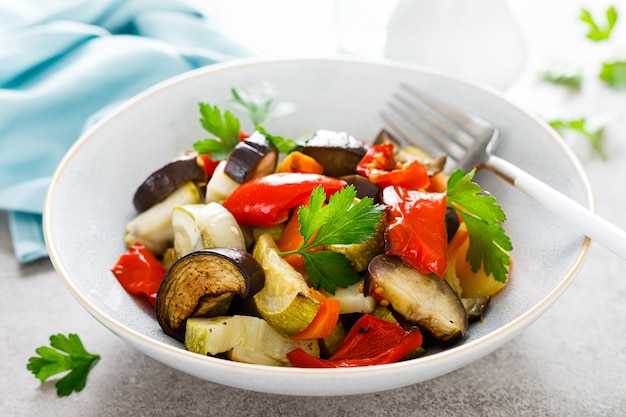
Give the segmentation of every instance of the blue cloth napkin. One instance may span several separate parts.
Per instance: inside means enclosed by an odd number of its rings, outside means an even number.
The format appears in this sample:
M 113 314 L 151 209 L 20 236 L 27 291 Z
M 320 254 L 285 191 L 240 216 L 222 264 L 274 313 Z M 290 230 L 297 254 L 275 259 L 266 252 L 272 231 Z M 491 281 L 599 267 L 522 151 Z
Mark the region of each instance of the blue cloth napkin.
M 177 0 L 68 0 L 47 4 L 45 10 L 23 1 L 0 4 L 0 210 L 8 212 L 9 228 L 16 258 L 22 263 L 48 256 L 42 232 L 42 209 L 50 178 L 66 151 L 79 136 L 90 118 L 160 81 L 195 68 L 232 59 L 253 56 L 253 52 L 230 36 L 194 3 Z

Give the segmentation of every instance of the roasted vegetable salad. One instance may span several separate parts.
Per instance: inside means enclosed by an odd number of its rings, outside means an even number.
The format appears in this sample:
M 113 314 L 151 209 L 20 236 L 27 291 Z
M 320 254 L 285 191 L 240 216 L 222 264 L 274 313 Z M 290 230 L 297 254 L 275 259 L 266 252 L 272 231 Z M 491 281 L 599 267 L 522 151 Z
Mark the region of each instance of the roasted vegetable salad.
M 183 343 L 188 350 L 241 362 L 277 366 L 314 367 L 345 367 L 383 364 L 421 356 L 432 346 L 449 346 L 465 336 L 471 322 L 481 320 L 493 296 L 506 285 L 511 265 L 511 242 L 501 225 L 507 219 L 494 197 L 473 182 L 474 171 L 443 174 L 444 158 L 432 159 L 416 147 L 400 148 L 390 132 L 384 130 L 375 138 L 357 138 L 345 132 L 321 130 L 290 140 L 265 131 L 259 109 L 271 116 L 272 98 L 263 106 L 251 102 L 249 94 L 233 88 L 236 105 L 246 108 L 256 127 L 249 135 L 241 130 L 239 120 L 229 111 L 222 112 L 218 107 L 200 102 L 201 123 L 214 137 L 196 142 L 193 148 L 152 173 L 138 187 L 133 202 L 138 214 L 126 226 L 125 239 L 128 249 L 111 270 L 128 292 L 154 304 L 156 318 L 165 333 Z

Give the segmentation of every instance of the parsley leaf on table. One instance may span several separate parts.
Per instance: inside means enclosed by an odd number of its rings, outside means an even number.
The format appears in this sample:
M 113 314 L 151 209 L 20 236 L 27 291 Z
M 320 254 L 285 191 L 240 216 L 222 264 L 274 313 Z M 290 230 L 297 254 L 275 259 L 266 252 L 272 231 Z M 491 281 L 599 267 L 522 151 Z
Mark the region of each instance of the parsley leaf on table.
M 611 62 L 604 62 L 599 76 L 600 79 L 611 88 L 618 91 L 626 91 L 626 61 L 613 61 Z
M 300 230 L 305 242 L 297 250 L 281 253 L 281 256 L 292 254 L 299 254 L 303 256 L 311 285 L 316 288 L 321 285 L 326 291 L 334 294 L 337 287 L 346 287 L 359 279 L 358 275 L 347 258 L 342 254 L 324 250 L 311 250 L 331 245 L 345 245 L 362 243 L 377 234 L 377 226 L 381 219 L 384 207 L 373 203 L 372 198 L 364 198 L 355 203 L 356 191 L 353 185 L 350 185 L 329 197 L 328 204 L 323 205 L 327 198 L 323 189 L 320 185 L 312 191 L 309 206 L 301 206 L 298 211 L 298 217 L 301 225 Z
M 557 119 L 549 121 L 550 126 L 560 131 L 567 130 L 571 130 L 579 133 L 585 137 L 589 141 L 593 148 L 599 155 L 604 160 L 608 159 L 608 156 L 603 146 L 604 140 L 604 126 L 598 126 L 592 127 L 590 122 L 584 118 L 577 119 L 567 120 L 561 119 Z
M 505 213 L 492 195 L 481 189 L 479 185 L 473 182 L 476 168 L 466 174 L 461 170 L 455 170 L 449 178 L 447 186 L 447 204 L 459 213 L 465 223 L 469 233 L 469 248 L 467 254 L 467 258 L 474 272 L 478 271 L 482 265 L 486 274 L 492 274 L 495 280 L 502 283 L 506 283 L 510 261 L 510 257 L 508 252 L 512 250 L 512 245 L 510 239 L 500 224 L 506 220 Z
M 583 78 L 582 74 L 578 71 L 571 68 L 562 68 L 564 67 L 557 68 L 555 67 L 542 72 L 542 76 L 543 80 L 549 82 L 553 84 L 564 86 L 576 90 L 580 90 L 582 85 Z
M 606 26 L 601 28 L 587 9 L 581 7 L 579 18 L 582 22 L 587 23 L 589 27 L 586 36 L 589 39 L 596 42 L 607 40 L 609 39 L 618 17 L 617 11 L 613 5 L 607 9 L 606 14 L 607 23 Z
M 57 381 L 55 385 L 58 396 L 67 396 L 74 392 L 79 392 L 85 387 L 88 374 L 95 363 L 99 360 L 100 356 L 96 354 L 92 354 L 86 351 L 78 335 L 70 333 L 67 337 L 61 334 L 50 336 L 50 345 L 53 347 L 43 346 L 36 349 L 37 356 L 30 357 L 26 368 L 43 382 L 52 376 L 66 371 L 70 371 L 69 373 Z

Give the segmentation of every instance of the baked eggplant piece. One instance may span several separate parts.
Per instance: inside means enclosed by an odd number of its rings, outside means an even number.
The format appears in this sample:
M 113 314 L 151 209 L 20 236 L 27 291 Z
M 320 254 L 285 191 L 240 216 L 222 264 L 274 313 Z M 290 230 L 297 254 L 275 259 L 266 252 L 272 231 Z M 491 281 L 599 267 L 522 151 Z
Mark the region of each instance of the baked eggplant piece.
M 360 199 L 367 197 L 372 198 L 375 204 L 379 204 L 381 200 L 381 188 L 367 179 L 366 177 L 356 174 L 339 177 L 339 179 L 344 180 L 348 184 L 354 185 L 357 194 L 356 197 Z
M 451 288 L 447 282 L 432 274 L 423 274 L 403 261 L 400 257 L 388 255 L 377 255 L 370 263 L 368 267 L 368 275 L 365 282 L 365 292 L 372 295 L 379 300 L 387 300 L 392 308 L 410 322 L 415 323 L 432 335 L 439 343 L 448 344 L 464 336 L 468 326 L 468 318 L 465 308 L 457 295 Z
M 186 320 L 190 317 L 212 317 L 226 314 L 234 297 L 250 298 L 264 287 L 265 275 L 261 265 L 248 253 L 242 250 L 227 248 L 215 248 L 193 252 L 183 257 L 172 265 L 166 274 L 157 293 L 156 306 L 156 317 L 164 333 L 184 343 Z
M 339 177 L 356 173 L 356 167 L 365 154 L 367 149 L 363 143 L 354 137 L 344 132 L 338 132 L 326 130 L 318 130 L 307 141 L 301 152 L 312 157 L 323 166 L 325 175 L 335 177 Z
M 464 298 L 460 298 L 465 308 L 468 315 L 468 319 L 470 323 L 478 321 L 482 321 L 483 317 L 485 311 L 489 305 L 491 300 L 491 296 L 481 296 L 483 297 Z
M 239 142 L 231 152 L 223 171 L 231 178 L 241 184 L 252 179 L 269 174 L 275 171 L 278 158 L 278 152 L 261 132 L 255 131 L 252 135 L 243 141 Z
M 141 213 L 147 210 L 167 197 L 185 183 L 191 181 L 199 183 L 206 182 L 207 178 L 204 169 L 197 162 L 197 155 L 193 154 L 189 154 L 180 157 L 170 162 L 150 175 L 146 179 L 138 188 L 135 193 L 133 199 L 133 204 L 136 210 Z

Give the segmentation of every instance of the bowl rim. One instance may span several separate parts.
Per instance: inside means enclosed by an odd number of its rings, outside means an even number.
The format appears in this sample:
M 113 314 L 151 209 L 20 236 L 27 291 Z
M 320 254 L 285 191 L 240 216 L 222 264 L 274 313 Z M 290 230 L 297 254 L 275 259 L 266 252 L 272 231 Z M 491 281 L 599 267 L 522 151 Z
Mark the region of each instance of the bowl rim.
M 542 120 L 513 103 L 491 87 L 459 78 L 439 70 L 414 64 L 353 57 L 326 57 L 322 58 L 286 58 L 282 59 L 248 58 L 214 64 L 182 73 L 155 84 L 121 103 L 83 132 L 66 153 L 55 171 L 46 195 L 43 213 L 43 224 L 44 236 L 51 262 L 66 287 L 74 297 L 92 316 L 109 330 L 134 346 L 143 345 L 142 351 L 151 356 L 161 356 L 161 353 L 175 355 L 182 360 L 243 371 L 263 372 L 267 377 L 277 377 L 298 375 L 300 379 L 320 381 L 325 378 L 352 377 L 363 374 L 373 377 L 388 373 L 397 373 L 399 369 L 410 369 L 420 366 L 433 366 L 468 352 L 483 352 L 478 355 L 466 354 L 467 359 L 447 373 L 466 365 L 495 350 L 515 335 L 538 319 L 563 293 L 570 285 L 583 263 L 589 250 L 591 240 L 585 236 L 575 259 L 567 272 L 559 278 L 556 285 L 538 302 L 522 314 L 495 330 L 477 339 L 428 355 L 408 361 L 370 367 L 357 367 L 333 369 L 315 369 L 266 366 L 234 362 L 193 353 L 182 348 L 164 343 L 134 330 L 109 316 L 83 293 L 70 275 L 65 262 L 58 253 L 53 233 L 52 221 L 50 216 L 56 187 L 62 179 L 65 169 L 82 147 L 101 127 L 110 122 L 126 109 L 161 91 L 191 78 L 202 77 L 206 74 L 244 66 L 272 65 L 308 62 L 312 65 L 320 62 L 402 68 L 412 71 L 431 74 L 465 84 L 493 95 L 505 101 L 517 111 L 545 128 L 546 132 L 559 146 L 572 165 L 582 183 L 589 208 L 595 212 L 595 204 L 589 180 L 579 160 L 561 138 Z M 320 395 L 332 395 L 324 391 Z M 490 348 L 476 350 L 481 346 Z M 268 386 L 266 392 L 273 392 Z M 316 392 L 305 395 L 319 395 Z M 370 392 L 381 391 L 376 388 Z

